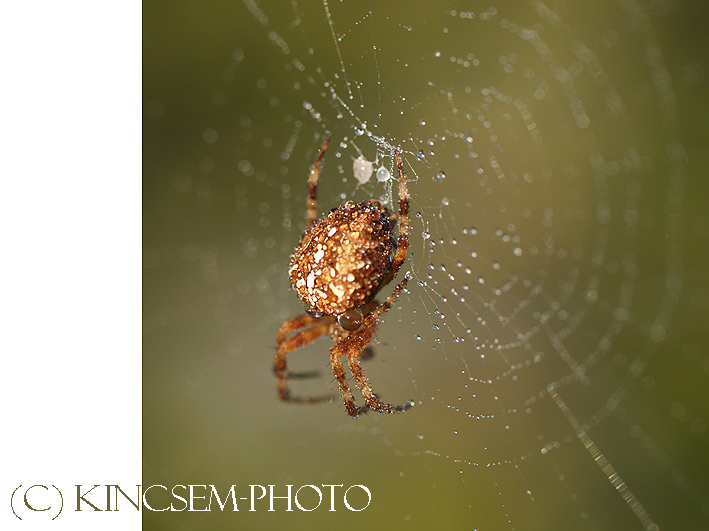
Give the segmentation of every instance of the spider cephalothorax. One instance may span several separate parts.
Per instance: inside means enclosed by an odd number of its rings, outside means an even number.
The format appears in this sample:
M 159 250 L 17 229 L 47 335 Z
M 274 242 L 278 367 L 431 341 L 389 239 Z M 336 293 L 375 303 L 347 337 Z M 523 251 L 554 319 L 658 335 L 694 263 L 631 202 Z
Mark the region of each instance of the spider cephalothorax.
M 368 381 L 362 374 L 359 358 L 376 331 L 378 320 L 392 305 L 408 281 L 406 276 L 383 303 L 376 302 L 375 296 L 381 288 L 392 280 L 404 262 L 408 247 L 408 190 L 400 152 L 395 152 L 399 175 L 399 233 L 396 239 L 393 232 L 397 219 L 380 202 L 373 200 L 357 203 L 350 201 L 333 210 L 316 224 L 317 199 L 317 182 L 329 142 L 329 138 L 324 143 L 309 176 L 307 228 L 290 262 L 289 275 L 292 285 L 305 305 L 307 313 L 286 321 L 281 327 L 277 335 L 278 348 L 274 368 L 279 380 L 279 395 L 284 400 L 302 402 L 318 401 L 330 397 L 291 397 L 287 384 L 286 354 L 326 334 L 337 343 L 331 350 L 331 363 L 345 405 L 349 414 L 355 416 L 370 409 L 379 412 L 397 412 L 406 410 L 413 404 L 391 405 L 380 402 L 374 394 Z M 340 358 L 347 354 L 349 368 L 367 403 L 363 408 L 355 406 Z M 302 329 L 298 332 L 287 338 L 287 333 Z

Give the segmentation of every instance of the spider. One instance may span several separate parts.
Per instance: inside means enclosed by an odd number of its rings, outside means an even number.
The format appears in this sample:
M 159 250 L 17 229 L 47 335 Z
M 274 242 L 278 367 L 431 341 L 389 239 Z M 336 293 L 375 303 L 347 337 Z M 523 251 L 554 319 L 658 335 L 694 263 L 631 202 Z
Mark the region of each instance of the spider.
M 409 194 L 400 151 L 395 153 L 399 177 L 399 230 L 397 240 L 392 233 L 397 220 L 379 201 L 373 200 L 357 203 L 350 201 L 334 209 L 317 224 L 317 184 L 330 139 L 324 141 L 309 175 L 306 219 L 307 227 L 289 264 L 289 280 L 306 308 L 306 313 L 285 321 L 277 333 L 277 351 L 274 364 L 280 398 L 285 401 L 308 403 L 331 399 L 330 394 L 299 398 L 290 394 L 288 378 L 305 377 L 314 373 L 288 374 L 285 355 L 327 334 L 336 343 L 330 350 L 331 365 L 347 412 L 352 418 L 371 410 L 381 414 L 407 411 L 413 404 L 390 405 L 380 401 L 363 373 L 359 360 L 376 331 L 379 320 L 394 304 L 410 277 L 409 272 L 382 303 L 374 299 L 380 289 L 394 278 L 404 263 L 408 248 L 409 214 Z M 352 375 L 365 400 L 365 406 L 356 406 L 341 360 L 345 354 Z

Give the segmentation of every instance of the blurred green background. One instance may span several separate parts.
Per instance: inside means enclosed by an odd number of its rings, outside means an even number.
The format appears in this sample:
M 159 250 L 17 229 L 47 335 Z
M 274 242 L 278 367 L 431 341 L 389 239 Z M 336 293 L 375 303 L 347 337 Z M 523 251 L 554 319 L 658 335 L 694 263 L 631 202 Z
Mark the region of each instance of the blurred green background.
M 459 2 L 428 3 L 155 1 L 144 4 L 143 371 L 143 485 L 215 485 L 222 493 L 235 484 L 239 497 L 249 496 L 249 485 L 274 485 L 281 496 L 288 485 L 365 485 L 374 493 L 371 505 L 362 512 L 348 511 L 337 497 L 335 511 L 286 512 L 284 499 L 269 513 L 265 499 L 250 513 L 248 501 L 239 501 L 239 512 L 143 512 L 145 529 L 307 528 L 448 529 L 639 529 L 653 521 L 662 529 L 706 529 L 709 525 L 707 438 L 709 358 L 706 323 L 709 289 L 705 278 L 709 219 L 706 211 L 708 155 L 706 7 L 692 2 L 496 6 L 471 1 L 464 11 Z M 277 329 L 284 320 L 303 311 L 287 283 L 286 266 L 303 227 L 306 174 L 326 133 L 334 137 L 320 185 L 320 213 L 349 198 L 363 199 L 386 191 L 372 183 L 358 188 L 351 176 L 352 139 L 365 121 L 369 130 L 406 150 L 414 214 L 410 266 L 417 281 L 386 316 L 364 372 L 385 401 L 416 400 L 417 406 L 406 415 L 348 418 L 339 402 L 300 407 L 279 403 L 271 367 Z M 570 410 L 643 507 L 625 501 L 577 437 L 580 433 L 547 391 L 557 381 Z M 288 358 L 296 369 L 321 371 L 320 378 L 292 383 L 303 393 L 333 390 L 325 339 Z M 494 233 L 499 229 L 521 235 L 525 253 L 517 257 Z M 544 139 L 538 144 L 520 106 L 503 100 L 505 94 L 522 97 Z M 505 285 L 512 278 L 527 279 L 542 291 L 536 298 L 522 282 L 492 296 L 487 285 Z M 626 162 L 638 153 L 638 165 L 597 171 L 598 157 Z M 566 386 L 572 367 L 562 350 L 589 373 Z M 485 285 L 466 279 L 464 269 L 482 264 Z M 365 136 L 357 144 L 373 161 L 377 146 Z M 472 345 L 494 345 L 495 341 L 508 346 L 481 356 Z M 497 316 L 517 316 L 510 326 L 495 321 Z M 182 503 L 156 494 L 156 504 Z M 467 327 L 477 339 L 458 342 Z M 577 127 L 586 112 L 592 127 Z M 597 305 L 588 293 L 595 281 Z M 481 237 L 468 241 L 473 225 Z M 366 503 L 353 492 L 352 505 Z

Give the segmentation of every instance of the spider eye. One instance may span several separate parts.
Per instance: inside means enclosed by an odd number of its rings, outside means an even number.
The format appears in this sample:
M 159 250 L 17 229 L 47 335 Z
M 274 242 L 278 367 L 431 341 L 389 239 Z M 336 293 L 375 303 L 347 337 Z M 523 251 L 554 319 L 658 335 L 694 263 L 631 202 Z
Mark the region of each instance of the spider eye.
M 337 316 L 337 320 L 339 325 L 344 329 L 348 331 L 354 331 L 358 329 L 363 323 L 364 317 L 361 310 L 356 308 L 345 311 L 345 312 Z

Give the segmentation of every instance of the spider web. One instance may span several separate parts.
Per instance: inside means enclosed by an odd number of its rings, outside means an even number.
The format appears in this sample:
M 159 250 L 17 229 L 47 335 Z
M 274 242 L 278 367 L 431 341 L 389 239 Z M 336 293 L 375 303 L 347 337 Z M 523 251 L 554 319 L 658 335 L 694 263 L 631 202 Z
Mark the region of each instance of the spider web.
M 698 529 L 708 524 L 706 389 L 709 364 L 702 348 L 707 292 L 698 270 L 709 226 L 692 176 L 692 147 L 702 143 L 686 137 L 684 101 L 705 97 L 703 56 L 690 54 L 667 35 L 699 14 L 629 1 L 574 6 L 530 1 L 507 6 L 454 1 L 429 3 L 300 1 L 276 5 L 245 0 L 216 4 L 210 14 L 185 5 L 178 15 L 208 41 L 203 51 L 188 51 L 181 32 L 146 31 L 146 53 L 155 58 L 155 84 L 146 79 L 146 136 L 151 157 L 147 159 L 145 280 L 146 380 L 156 385 L 144 398 L 144 418 L 162 418 L 144 427 L 145 483 L 188 483 L 187 476 L 225 484 L 365 484 L 377 502 L 358 516 L 378 525 L 490 529 Z M 283 321 L 303 311 L 287 284 L 286 265 L 304 227 L 307 170 L 325 136 L 333 137 L 319 185 L 320 214 L 346 200 L 376 197 L 395 205 L 393 149 L 403 150 L 412 195 L 409 269 L 415 279 L 382 321 L 364 374 L 387 403 L 417 402 L 407 415 L 347 418 L 339 402 L 300 408 L 278 403 L 270 367 L 275 331 Z M 288 357 L 295 370 L 320 369 L 322 377 L 292 384 L 304 393 L 333 389 L 324 339 Z M 252 526 L 293 525 L 303 514 L 239 515 Z M 348 523 L 353 514 L 325 515 L 314 511 L 307 523 Z M 184 415 L 159 415 L 167 399 L 188 409 Z M 180 76 L 166 59 L 169 53 L 189 57 Z M 192 515 L 145 515 L 159 527 L 167 519 Z M 227 461 L 194 456 L 206 448 Z M 168 136 L 177 123 L 185 135 Z M 178 426 L 200 426 L 200 434 Z M 671 69 L 668 57 L 682 57 Z M 161 454 L 167 440 L 174 451 Z

